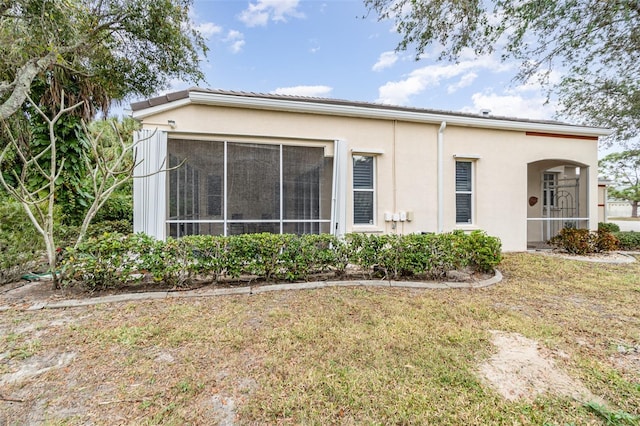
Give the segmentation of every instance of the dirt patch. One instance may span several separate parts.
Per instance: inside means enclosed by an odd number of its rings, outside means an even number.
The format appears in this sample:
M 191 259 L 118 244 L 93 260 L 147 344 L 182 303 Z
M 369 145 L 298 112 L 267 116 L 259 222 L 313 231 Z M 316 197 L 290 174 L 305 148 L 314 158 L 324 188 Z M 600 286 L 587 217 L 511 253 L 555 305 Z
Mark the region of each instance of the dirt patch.
M 511 401 L 520 400 L 533 401 L 536 396 L 547 393 L 555 395 L 571 397 L 582 402 L 594 401 L 602 403 L 600 399 L 595 396 L 578 380 L 572 378 L 555 365 L 550 353 L 539 348 L 538 343 L 517 333 L 509 333 L 498 331 L 492 331 L 492 342 L 499 350 L 488 361 L 481 365 L 480 370 L 481 375 L 506 399 Z
M 56 354 L 47 354 L 42 356 L 38 356 L 28 359 L 25 363 L 21 364 L 17 371 L 0 376 L 0 385 L 5 385 L 26 380 L 38 376 L 56 368 L 60 368 L 67 365 L 76 357 L 76 353 L 72 352 L 66 352 L 68 353 Z

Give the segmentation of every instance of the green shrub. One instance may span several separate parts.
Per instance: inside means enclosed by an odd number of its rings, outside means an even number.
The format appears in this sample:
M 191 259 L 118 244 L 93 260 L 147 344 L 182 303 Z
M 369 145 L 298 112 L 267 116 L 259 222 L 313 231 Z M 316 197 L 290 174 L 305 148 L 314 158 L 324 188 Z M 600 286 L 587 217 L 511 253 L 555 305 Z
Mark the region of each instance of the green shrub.
M 214 280 L 218 281 L 225 272 L 227 257 L 227 238 L 222 236 L 202 235 L 185 236 L 183 239 L 192 249 L 193 257 L 193 264 L 192 268 L 195 273 Z
M 468 261 L 468 265 L 479 271 L 486 272 L 491 272 L 501 262 L 501 243 L 499 239 L 495 237 L 491 237 L 480 231 L 474 231 L 467 237 L 464 249 L 464 253 L 467 257 Z
M 133 231 L 133 226 L 132 221 L 122 219 L 118 220 L 107 220 L 96 222 L 92 222 L 89 226 L 87 230 L 87 237 L 95 237 L 100 235 L 104 233 L 112 233 L 131 234 Z
M 225 237 L 204 235 L 188 236 L 178 240 L 169 238 L 166 242 L 155 240 L 142 234 L 127 235 L 106 233 L 88 239 L 75 250 L 70 250 L 65 261 L 65 270 L 70 280 L 82 281 L 89 290 L 104 289 L 139 279 L 141 273 L 150 273 L 155 280 L 178 287 L 189 286 L 196 276 L 218 279 L 224 276 L 234 278 L 247 275 L 266 280 L 306 280 L 313 274 L 332 271 L 339 277 L 343 275 L 349 263 L 361 268 L 366 277 L 378 276 L 390 279 L 419 275 L 435 278 L 441 277 L 451 270 L 468 267 L 480 271 L 490 272 L 501 260 L 500 240 L 480 232 L 455 232 L 436 235 L 380 235 L 348 234 L 343 240 L 330 235 L 252 234 Z
M 620 226 L 614 223 L 609 223 L 599 222 L 598 225 L 598 231 L 605 231 L 613 233 L 614 232 L 620 232 Z
M 572 254 L 583 255 L 612 251 L 617 249 L 619 245 L 618 239 L 609 232 L 602 230 L 595 232 L 586 229 L 564 228 L 558 234 L 549 240 L 549 244 L 557 248 L 562 249 Z
M 35 266 L 44 250 L 44 244 L 41 236 L 36 230 L 20 204 L 12 200 L 0 197 L 0 284 L 15 280 Z
M 79 284 L 90 291 L 103 290 L 137 282 L 142 278 L 140 272 L 146 269 L 141 253 L 149 253 L 156 241 L 144 234 L 126 235 L 115 233 L 105 233 L 99 236 L 86 239 L 76 248 L 67 248 L 62 265 L 64 274 L 63 278 L 65 282 Z
M 97 223 L 105 221 L 126 221 L 132 224 L 133 220 L 133 202 L 131 193 L 119 192 L 114 192 L 107 200 L 97 213 L 93 221 Z
M 381 246 L 384 242 L 378 235 L 373 235 L 351 233 L 345 236 L 345 240 L 348 248 L 348 258 L 350 263 L 360 268 L 364 271 L 366 277 L 371 278 L 375 274 L 379 261 L 377 254 L 380 252 Z
M 617 232 L 613 234 L 619 241 L 621 250 L 632 250 L 630 251 L 640 250 L 640 232 L 628 231 L 630 232 Z
M 165 242 L 158 240 L 144 241 L 137 247 L 140 260 L 140 267 L 152 274 L 155 281 L 160 282 L 176 287 L 188 287 L 192 282 L 193 277 L 197 270 L 197 263 L 194 257 L 194 251 L 190 244 L 190 239 L 180 239 L 168 238 Z

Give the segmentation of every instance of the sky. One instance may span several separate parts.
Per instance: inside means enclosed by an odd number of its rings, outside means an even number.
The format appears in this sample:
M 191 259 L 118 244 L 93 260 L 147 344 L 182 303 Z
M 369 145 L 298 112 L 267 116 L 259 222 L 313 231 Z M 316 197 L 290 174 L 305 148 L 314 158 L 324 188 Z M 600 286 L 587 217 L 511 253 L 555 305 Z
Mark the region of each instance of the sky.
M 207 79 L 199 87 L 250 92 L 298 95 L 398 105 L 438 110 L 477 113 L 486 109 L 493 115 L 535 119 L 555 119 L 555 102 L 548 102 L 543 91 L 537 85 L 516 83 L 513 79 L 518 70 L 518 63 L 502 62 L 497 55 L 477 57 L 464 53 L 458 63 L 436 61 L 438 51 L 436 46 L 416 61 L 414 49 L 397 53 L 396 48 L 401 38 L 394 30 L 394 21 L 378 21 L 376 14 L 369 14 L 362 0 L 195 0 L 192 12 L 192 21 L 207 41 L 209 50 L 201 65 Z M 182 81 L 173 81 L 169 92 L 193 86 Z
M 478 57 L 464 54 L 458 63 L 438 62 L 436 47 L 415 61 L 415 51 L 395 52 L 401 37 L 394 30 L 394 21 L 378 21 L 376 14 L 369 14 L 362 0 L 195 0 L 191 19 L 206 39 L 209 50 L 201 65 L 207 80 L 200 87 L 250 92 L 287 94 L 379 103 L 440 110 L 478 113 L 487 108 L 493 115 L 537 119 L 553 119 L 555 114 L 554 101 L 547 103 L 545 93 L 534 84 L 524 85 L 513 81 L 519 64 L 501 62 L 497 55 Z M 180 90 L 193 85 L 180 81 L 174 81 L 169 91 Z

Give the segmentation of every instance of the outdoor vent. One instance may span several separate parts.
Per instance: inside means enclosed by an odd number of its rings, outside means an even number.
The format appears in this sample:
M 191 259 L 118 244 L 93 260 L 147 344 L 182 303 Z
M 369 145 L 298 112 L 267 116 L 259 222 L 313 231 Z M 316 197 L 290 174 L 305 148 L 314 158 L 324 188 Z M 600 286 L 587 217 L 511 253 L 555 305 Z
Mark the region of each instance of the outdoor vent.
M 491 110 L 487 109 L 484 109 L 480 110 L 480 112 L 483 117 L 487 117 L 490 116 Z

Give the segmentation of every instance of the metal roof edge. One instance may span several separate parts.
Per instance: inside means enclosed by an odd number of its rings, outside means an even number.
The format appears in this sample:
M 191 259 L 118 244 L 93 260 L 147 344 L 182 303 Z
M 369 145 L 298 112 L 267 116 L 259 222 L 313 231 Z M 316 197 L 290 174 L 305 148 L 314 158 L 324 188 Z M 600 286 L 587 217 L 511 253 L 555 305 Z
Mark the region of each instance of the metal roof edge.
M 193 88 L 188 90 L 188 97 L 168 101 L 147 107 L 142 107 L 143 103 L 137 103 L 138 109 L 133 111 L 132 118 L 138 119 L 189 104 L 222 106 L 292 112 L 355 117 L 362 118 L 409 121 L 421 123 L 438 124 L 444 121 L 451 125 L 469 127 L 522 131 L 529 131 L 598 137 L 610 135 L 614 130 L 609 129 L 556 122 L 546 122 L 501 118 L 451 114 L 444 112 L 433 112 L 418 109 L 385 107 L 385 105 L 357 103 L 324 99 L 293 97 L 289 98 L 282 96 L 261 96 L 254 94 L 249 95 L 238 92 L 227 92 Z

